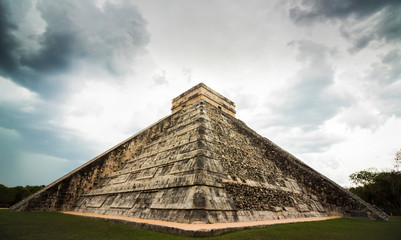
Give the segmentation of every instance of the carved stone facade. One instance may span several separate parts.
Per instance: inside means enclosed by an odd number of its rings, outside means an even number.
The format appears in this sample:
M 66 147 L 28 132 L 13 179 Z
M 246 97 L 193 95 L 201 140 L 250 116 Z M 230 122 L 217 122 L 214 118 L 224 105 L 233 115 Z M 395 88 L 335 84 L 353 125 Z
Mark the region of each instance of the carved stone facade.
M 41 191 L 31 196 L 12 207 L 13 211 L 53 211 L 64 210 L 181 222 L 186 223 L 211 223 L 328 216 L 336 215 L 387 220 L 388 216 L 314 170 L 267 139 L 259 135 L 235 117 L 235 104 L 203 84 L 199 84 L 173 100 L 172 114 L 154 124 L 51 184 Z

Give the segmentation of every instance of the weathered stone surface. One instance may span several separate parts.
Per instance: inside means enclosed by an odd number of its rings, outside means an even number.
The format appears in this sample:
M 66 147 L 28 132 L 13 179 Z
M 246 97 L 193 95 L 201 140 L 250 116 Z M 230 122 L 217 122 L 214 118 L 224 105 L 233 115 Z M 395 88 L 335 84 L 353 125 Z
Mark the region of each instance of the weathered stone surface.
M 376 209 L 312 169 L 267 139 L 260 136 L 235 117 L 234 104 L 226 98 L 218 100 L 219 94 L 201 92 L 209 89 L 201 85 L 192 88 L 199 92 L 184 94 L 185 100 L 176 98 L 173 103 L 173 114 L 161 120 L 96 158 L 51 184 L 43 190 L 13 206 L 12 210 L 46 211 L 69 210 L 101 214 L 153 219 L 190 223 L 207 223 L 270 220 L 290 218 L 317 217 L 337 215 L 375 219 L 388 219 L 387 215 Z M 209 97 L 199 97 L 200 93 Z
M 180 110 L 186 106 L 200 100 L 204 100 L 223 111 L 228 114 L 234 117 L 236 112 L 235 109 L 235 103 L 230 100 L 206 86 L 204 83 L 200 83 L 180 95 L 172 100 L 172 114 Z

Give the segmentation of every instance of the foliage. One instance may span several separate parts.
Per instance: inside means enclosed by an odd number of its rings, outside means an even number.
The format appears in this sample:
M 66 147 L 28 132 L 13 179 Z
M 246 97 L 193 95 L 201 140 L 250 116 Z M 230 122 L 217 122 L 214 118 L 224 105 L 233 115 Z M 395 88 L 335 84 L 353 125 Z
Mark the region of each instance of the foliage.
M 350 179 L 358 186 L 356 187 L 350 188 L 350 191 L 357 195 L 366 201 L 375 206 L 380 208 L 390 215 L 401 215 L 401 171 L 387 171 L 377 172 L 370 170 L 364 170 L 359 172 L 351 174 Z
M 44 185 L 40 186 L 30 186 L 28 185 L 24 187 L 20 186 L 10 188 L 5 186 L 5 185 L 0 184 L 0 207 L 9 207 L 25 198 L 34 193 L 40 190 L 45 187 Z
M 364 170 L 351 174 L 349 177 L 353 183 L 359 186 L 367 185 L 370 184 L 374 183 L 374 180 L 377 175 L 378 174 L 376 170 L 372 168 L 366 170 Z
M 53 212 L 21 212 L 17 213 L 4 210 L 0 210 L 0 239 L 6 239 L 10 240 L 17 239 L 56 239 L 60 240 L 69 239 L 117 239 L 121 240 L 126 239 L 194 239 L 132 227 L 84 217 L 69 215 Z M 246 239 L 286 239 L 309 240 L 325 239 L 329 240 L 356 240 L 360 239 L 367 240 L 379 239 L 384 240 L 398 239 L 401 234 L 401 217 L 391 217 L 389 222 L 381 221 L 374 221 L 355 219 L 336 219 L 324 221 L 287 224 L 277 225 L 261 228 L 242 230 L 227 233 L 217 236 L 203 239 L 227 240 Z

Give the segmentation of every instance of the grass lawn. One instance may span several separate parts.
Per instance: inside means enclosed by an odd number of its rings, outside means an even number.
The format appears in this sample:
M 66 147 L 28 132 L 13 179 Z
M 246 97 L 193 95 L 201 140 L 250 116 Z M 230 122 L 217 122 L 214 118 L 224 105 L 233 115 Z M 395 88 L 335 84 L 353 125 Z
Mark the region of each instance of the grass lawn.
M 27 239 L 55 239 L 59 240 L 70 239 L 77 239 L 81 240 L 92 239 L 164 239 L 192 239 L 178 236 L 141 229 L 136 228 L 78 216 L 66 215 L 59 213 L 26 212 L 20 213 L 13 213 L 6 210 L 0 210 L 0 240 Z M 228 233 L 219 236 L 203 239 L 228 239 L 230 240 L 241 239 L 306 239 L 310 240 L 319 239 L 329 240 L 334 239 L 339 239 L 343 240 L 350 239 L 355 240 L 359 239 L 363 240 L 378 239 L 401 239 L 401 217 L 393 217 L 387 222 L 381 222 L 364 220 L 346 219 L 336 219 L 318 222 L 300 223 L 278 225 L 269 227 L 236 231 Z

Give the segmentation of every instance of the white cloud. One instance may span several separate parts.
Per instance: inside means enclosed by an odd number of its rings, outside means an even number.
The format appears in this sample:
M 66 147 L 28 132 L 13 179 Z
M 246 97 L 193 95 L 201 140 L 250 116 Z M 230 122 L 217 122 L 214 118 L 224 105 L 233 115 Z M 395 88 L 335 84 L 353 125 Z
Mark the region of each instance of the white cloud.
M 393 167 L 393 159 L 396 152 L 401 144 L 401 138 L 396 138 L 396 133 L 401 132 L 401 119 L 393 117 L 391 117 L 384 122 L 381 126 L 374 130 L 358 127 L 351 128 L 344 124 L 337 122 L 337 119 L 333 119 L 328 125 L 335 133 L 343 136 L 345 140 L 332 146 L 323 156 L 321 161 L 324 161 L 324 156 L 328 156 L 328 158 L 335 158 L 339 160 L 341 165 L 335 172 L 339 176 L 335 180 L 341 183 L 347 183 L 347 178 L 351 173 L 372 167 L 380 169 L 389 169 Z

